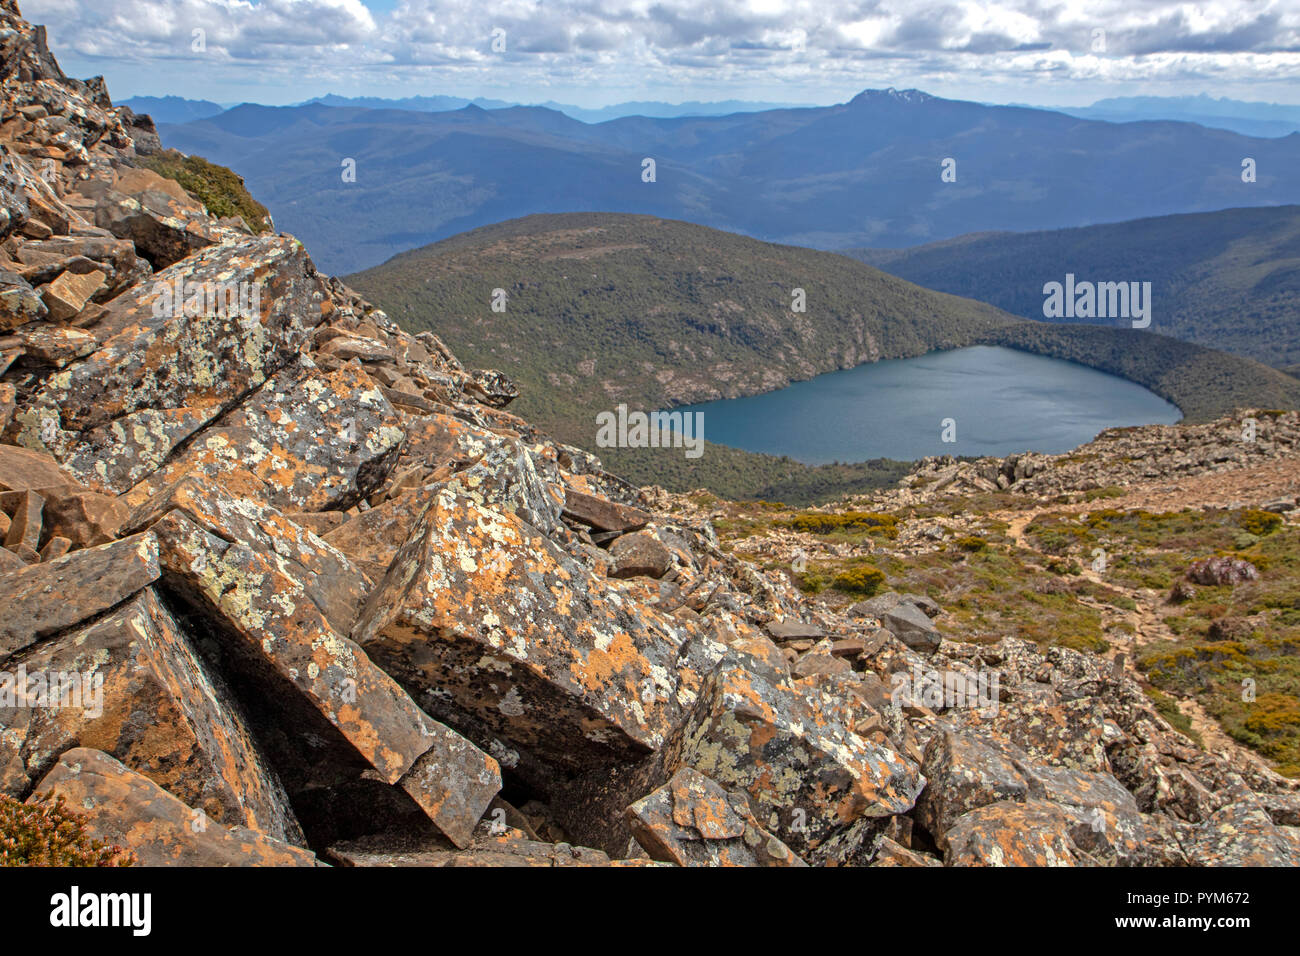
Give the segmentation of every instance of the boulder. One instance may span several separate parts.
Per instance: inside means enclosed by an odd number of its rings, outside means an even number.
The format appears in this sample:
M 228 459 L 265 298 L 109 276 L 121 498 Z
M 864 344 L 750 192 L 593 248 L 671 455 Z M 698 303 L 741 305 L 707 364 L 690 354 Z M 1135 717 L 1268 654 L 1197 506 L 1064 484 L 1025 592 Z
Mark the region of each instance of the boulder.
M 429 708 L 430 713 L 462 729 L 511 770 L 532 758 L 567 774 L 645 755 L 660 746 L 693 695 L 683 678 L 679 655 L 687 636 L 675 621 L 646 608 L 634 610 L 602 587 L 600 580 L 515 514 L 486 509 L 453 482 L 439 488 L 413 535 L 370 598 L 352 633 L 357 643 Z
M 10 437 L 27 448 L 48 451 L 91 489 L 119 494 L 139 479 L 131 476 L 155 470 L 184 441 L 286 365 L 330 306 L 324 286 L 299 243 L 289 238 L 267 237 L 222 245 L 190 258 L 114 299 L 94 330 L 101 344 L 93 353 L 44 381 L 25 408 L 14 413 Z M 227 308 L 216 294 L 188 310 L 185 290 L 256 289 L 257 315 L 244 316 Z
M 0 333 L 4 333 L 45 317 L 48 311 L 42 296 L 21 276 L 7 270 L 0 269 Z M 4 214 L 0 211 L 0 222 Z
M 110 609 L 152 584 L 160 575 L 157 540 L 151 534 L 140 534 L 0 575 L 0 606 L 6 610 L 0 618 L 0 661 L 43 639 Z
M 613 562 L 608 572 L 609 576 L 617 578 L 648 577 L 657 579 L 663 577 L 672 566 L 672 556 L 668 548 L 652 534 L 646 531 L 622 535 L 614 540 L 609 549 Z
M 807 866 L 788 847 L 757 824 L 743 795 L 729 792 L 713 781 L 692 769 L 683 768 L 664 786 L 630 806 L 626 812 L 633 837 L 652 859 L 683 866 Z
M 922 652 L 931 653 L 938 649 L 942 641 L 942 637 L 927 615 L 913 604 L 906 602 L 901 602 L 879 615 L 882 625 L 909 647 Z
M 1256 567 L 1246 560 L 1227 556 L 1217 556 L 1197 560 L 1190 565 L 1186 573 L 1186 578 L 1194 583 L 1209 586 L 1219 586 L 1232 585 L 1257 579 L 1259 575 Z
M 97 619 L 45 641 L 6 662 L 6 678 L 0 678 L 0 784 L 11 795 L 25 795 L 69 747 L 86 746 L 103 750 L 211 819 L 230 825 L 250 826 L 289 842 L 302 843 L 301 833 L 276 774 L 269 767 L 231 693 L 200 657 L 192 637 L 152 590 L 145 590 Z M 7 688 L 3 681 L 16 674 Z
M 189 473 L 213 478 L 242 469 L 257 481 L 240 490 L 281 511 L 345 510 L 372 493 L 385 479 L 404 438 L 396 413 L 369 377 L 358 367 L 348 365 L 334 372 L 323 372 L 309 359 L 303 357 L 277 373 L 239 405 L 200 432 L 180 455 L 152 474 L 140 474 L 147 464 L 122 470 L 122 483 L 143 478 L 124 498 L 135 505 Z M 86 461 L 79 470 L 93 467 Z
M 86 306 L 90 299 L 105 287 L 105 274 L 96 268 L 88 272 L 79 274 L 70 270 L 64 272 L 39 290 L 50 319 L 57 322 L 66 322 L 76 317 Z
M 692 767 L 726 789 L 746 792 L 757 821 L 809 863 L 850 862 L 860 857 L 876 823 L 911 809 L 925 782 L 917 766 L 889 748 L 859 737 L 852 729 L 866 707 L 807 684 L 790 684 L 774 673 L 752 670 L 734 652 L 710 676 L 696 706 L 668 749 L 668 768 Z
M 646 527 L 651 517 L 641 510 L 589 494 L 569 486 L 565 490 L 563 512 L 565 517 L 599 531 L 624 533 Z
M 1047 867 L 1086 865 L 1089 861 L 1070 836 L 1071 818 L 1063 809 L 1045 801 L 1030 800 L 1025 802 L 1001 801 L 980 807 L 958 818 L 948 830 L 944 861 L 946 866 L 992 866 Z
M 227 866 L 319 866 L 313 853 L 246 826 L 219 824 L 105 753 L 91 748 L 73 748 L 64 753 L 28 799 L 29 803 L 63 798 L 85 824 L 87 837 L 131 849 L 140 866 L 222 867 Z
M 766 626 L 766 630 L 773 640 L 779 643 L 797 640 L 821 640 L 825 635 L 824 630 L 818 626 L 797 620 L 770 621 Z
M 921 769 L 928 783 L 917 803 L 914 819 L 928 830 L 941 850 L 947 846 L 947 834 L 957 819 L 977 808 L 1002 801 L 1024 801 L 1030 796 L 1031 785 L 1014 762 L 997 750 L 974 739 L 949 731 L 942 731 L 934 736 L 926 748 Z

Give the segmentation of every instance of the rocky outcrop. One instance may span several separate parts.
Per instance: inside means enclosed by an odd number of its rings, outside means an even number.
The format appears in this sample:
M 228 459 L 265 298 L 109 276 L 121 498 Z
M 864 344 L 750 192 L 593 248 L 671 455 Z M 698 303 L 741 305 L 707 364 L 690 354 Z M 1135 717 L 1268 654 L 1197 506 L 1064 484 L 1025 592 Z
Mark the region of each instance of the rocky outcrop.
M 1159 716 L 1137 686 L 1090 656 L 1010 640 L 966 645 L 931 622 L 940 609 L 919 595 L 890 595 L 839 613 L 810 603 L 785 580 L 721 551 L 709 524 L 674 517 L 584 452 L 556 442 L 505 409 L 518 392 L 500 371 L 466 369 L 434 334 L 410 335 L 336 279 L 319 274 L 301 243 L 210 216 L 196 197 L 138 163 L 158 143 L 150 120 L 112 106 L 101 84 L 64 78 L 38 31 L 0 4 L 0 605 L 0 790 L 23 801 L 63 796 L 101 839 L 130 848 L 143 863 L 208 865 L 681 866 L 1298 863 L 1296 789 L 1283 777 L 1193 748 Z M 1028 461 L 994 469 L 1012 487 L 1040 478 Z M 1291 420 L 1280 416 L 1263 433 L 1281 448 Z M 992 671 L 1000 677 L 995 694 L 964 696 Z

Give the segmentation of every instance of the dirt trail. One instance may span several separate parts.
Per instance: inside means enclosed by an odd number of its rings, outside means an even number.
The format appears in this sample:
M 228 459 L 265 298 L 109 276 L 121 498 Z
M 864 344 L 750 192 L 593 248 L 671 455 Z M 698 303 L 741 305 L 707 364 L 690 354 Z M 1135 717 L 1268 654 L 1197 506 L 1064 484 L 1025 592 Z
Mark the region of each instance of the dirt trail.
M 1159 481 L 1136 485 L 1120 497 L 1064 505 L 1027 502 L 1026 509 L 991 512 L 986 517 L 1008 524 L 1005 534 L 1018 549 L 1035 551 L 1024 532 L 1038 516 L 1048 513 L 1085 513 L 1103 508 L 1126 510 L 1172 511 L 1187 508 L 1218 508 L 1256 506 L 1300 495 L 1300 459 L 1282 459 L 1257 467 L 1236 469 L 1184 478 L 1176 482 Z M 1092 582 L 1123 593 L 1134 601 L 1137 609 L 1129 611 L 1091 601 L 1084 602 L 1101 612 L 1108 629 L 1120 624 L 1121 628 L 1109 631 L 1112 637 L 1128 632 L 1129 639 L 1114 642 L 1106 656 L 1113 659 L 1123 654 L 1125 671 L 1145 687 L 1146 682 L 1133 665 L 1144 645 L 1178 640 L 1162 616 L 1166 595 L 1156 591 L 1123 587 L 1084 564 L 1080 575 Z M 1233 752 L 1265 767 L 1268 763 L 1227 735 L 1194 698 L 1179 697 L 1178 706 L 1209 750 Z M 1288 518 L 1295 522 L 1294 512 Z

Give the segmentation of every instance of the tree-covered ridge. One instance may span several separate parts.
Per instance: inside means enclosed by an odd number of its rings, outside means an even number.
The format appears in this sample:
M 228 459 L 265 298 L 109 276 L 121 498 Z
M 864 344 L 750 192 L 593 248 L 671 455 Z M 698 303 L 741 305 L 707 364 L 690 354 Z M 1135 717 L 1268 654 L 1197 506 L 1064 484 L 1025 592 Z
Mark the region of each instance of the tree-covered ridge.
M 1300 206 L 1289 205 L 1167 216 L 1055 231 L 975 234 L 907 249 L 845 250 L 857 258 L 924 286 L 984 301 L 1030 319 L 1043 319 L 1043 285 L 1073 271 L 1082 281 L 1151 281 L 1155 308 L 1151 331 L 1237 354 L 1280 368 L 1300 363 Z

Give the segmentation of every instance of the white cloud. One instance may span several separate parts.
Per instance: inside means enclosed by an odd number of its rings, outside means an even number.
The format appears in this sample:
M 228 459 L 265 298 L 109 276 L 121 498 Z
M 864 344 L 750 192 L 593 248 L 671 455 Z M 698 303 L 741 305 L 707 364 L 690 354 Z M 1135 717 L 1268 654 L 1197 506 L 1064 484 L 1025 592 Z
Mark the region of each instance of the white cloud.
M 250 82 L 250 67 L 269 85 L 315 83 L 359 91 L 368 87 L 436 83 L 474 92 L 537 89 L 541 100 L 557 80 L 602 91 L 673 87 L 706 91 L 750 87 L 849 90 L 899 75 L 922 87 L 965 77 L 982 84 L 1085 81 L 1210 83 L 1291 82 L 1300 75 L 1300 2 L 1293 0 L 1174 2 L 1170 0 L 557 0 L 401 0 L 386 13 L 374 13 L 360 0 L 26 0 L 22 5 L 29 21 L 48 23 L 56 53 L 99 63 L 111 80 L 116 69 L 137 77 L 148 64 L 158 64 L 158 93 L 208 72 L 215 83 Z M 190 50 L 195 28 L 206 31 L 207 52 L 201 56 Z M 505 30 L 505 52 L 490 47 L 494 28 Z M 1092 50 L 1093 30 L 1105 30 L 1106 51 Z

